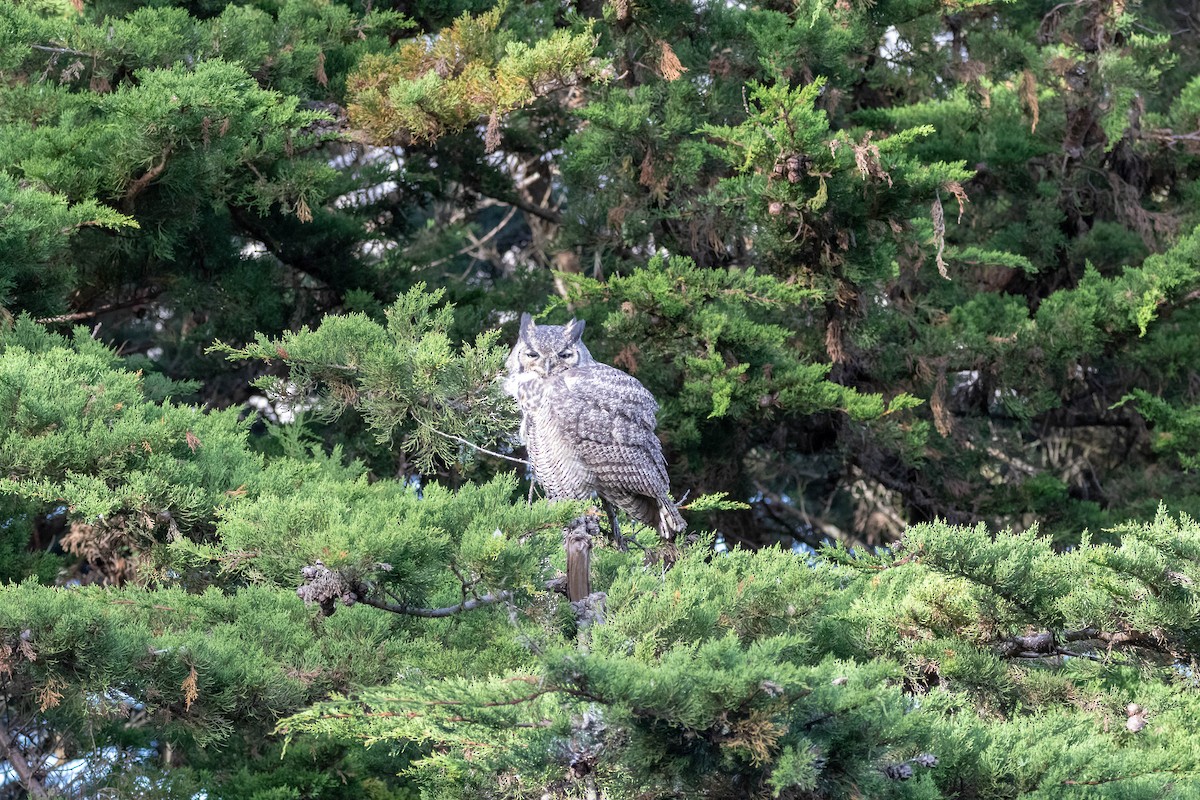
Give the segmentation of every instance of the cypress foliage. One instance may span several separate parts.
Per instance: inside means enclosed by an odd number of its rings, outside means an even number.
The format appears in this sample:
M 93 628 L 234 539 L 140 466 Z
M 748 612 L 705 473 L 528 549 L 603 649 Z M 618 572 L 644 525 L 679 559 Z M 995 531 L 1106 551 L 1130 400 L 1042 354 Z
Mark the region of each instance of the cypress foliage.
M 1200 288 L 1198 35 L 1179 3 L 991 3 L 918 1 L 385 3 L 350 0 L 25 0 L 0 6 L 0 795 L 195 798 L 1190 797 L 1200 793 L 1197 592 L 1200 558 L 1196 309 Z M 583 318 L 593 354 L 637 376 L 660 400 L 659 432 L 692 535 L 673 544 L 633 525 L 630 551 L 593 540 L 589 598 L 565 598 L 563 528 L 594 505 L 538 501 L 516 437 L 517 412 L 498 380 L 521 312 L 552 322 Z

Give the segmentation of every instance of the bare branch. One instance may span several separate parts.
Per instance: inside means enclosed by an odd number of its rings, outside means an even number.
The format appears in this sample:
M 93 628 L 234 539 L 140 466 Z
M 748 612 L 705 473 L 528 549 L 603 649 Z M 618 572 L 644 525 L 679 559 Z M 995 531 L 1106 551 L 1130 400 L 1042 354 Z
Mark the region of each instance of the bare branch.
M 425 269 L 431 269 L 441 265 L 459 256 L 480 248 L 508 225 L 518 208 L 513 205 L 499 223 L 482 237 L 477 239 L 473 237 L 471 242 L 454 253 L 427 263 Z
M 1105 632 L 1094 626 L 1055 634 L 1049 631 L 1044 631 L 1025 636 L 1014 636 L 1000 643 L 1000 653 L 1001 657 L 1033 659 L 1062 656 L 1096 659 L 1093 654 L 1065 649 L 1060 644 L 1091 640 L 1104 643 L 1109 651 L 1120 646 L 1141 647 L 1158 652 L 1169 653 L 1171 649 L 1151 635 L 1136 631 Z
M 573 602 L 581 601 L 590 596 L 592 592 L 590 569 L 590 555 L 594 534 L 598 533 L 598 525 L 593 517 L 584 516 L 573 520 L 564 530 L 564 545 L 566 552 L 567 596 Z
M 63 47 L 58 47 L 34 44 L 30 46 L 32 49 L 60 55 L 64 54 L 91 57 L 95 57 L 96 54 Z
M 26 758 L 25 754 L 16 742 L 16 738 L 10 731 L 4 722 L 0 720 L 0 751 L 12 766 L 25 790 L 31 798 L 49 798 L 49 794 L 37 776 L 34 768 Z
M 493 199 L 499 202 L 513 206 L 525 212 L 545 220 L 554 224 L 559 224 L 563 221 L 560 214 L 552 209 L 534 204 L 519 197 L 515 195 L 499 197 L 488 195 Z
M 513 592 L 505 590 L 497 593 L 490 593 L 478 598 L 464 601 L 455 605 L 438 608 L 426 608 L 416 607 L 401 603 L 390 603 L 369 597 L 360 597 L 357 601 L 366 605 L 395 613 L 428 618 L 439 618 L 451 616 L 458 613 L 507 601 L 512 598 Z
M 479 452 L 526 466 L 530 466 L 530 462 L 487 449 L 475 444 L 464 438 L 444 432 L 418 419 L 419 423 L 434 433 L 444 437 L 466 445 Z
M 141 292 L 132 299 L 103 305 L 90 310 L 81 311 L 57 316 L 41 318 L 34 320 L 39 324 L 49 324 L 82 321 L 108 312 L 139 307 L 148 303 L 162 293 L 163 289 L 156 287 Z

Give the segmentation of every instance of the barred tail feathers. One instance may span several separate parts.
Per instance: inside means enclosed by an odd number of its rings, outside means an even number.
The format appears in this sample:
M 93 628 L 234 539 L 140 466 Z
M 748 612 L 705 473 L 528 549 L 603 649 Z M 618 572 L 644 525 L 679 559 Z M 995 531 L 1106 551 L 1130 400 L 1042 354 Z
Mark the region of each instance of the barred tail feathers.
M 686 522 L 669 496 L 659 498 L 646 495 L 611 495 L 607 499 L 634 519 L 657 530 L 662 538 L 670 540 L 678 533 L 686 529 Z
M 661 537 L 665 539 L 673 539 L 675 535 L 684 531 L 688 525 L 673 502 L 668 498 L 659 503 L 658 524 L 657 529 Z

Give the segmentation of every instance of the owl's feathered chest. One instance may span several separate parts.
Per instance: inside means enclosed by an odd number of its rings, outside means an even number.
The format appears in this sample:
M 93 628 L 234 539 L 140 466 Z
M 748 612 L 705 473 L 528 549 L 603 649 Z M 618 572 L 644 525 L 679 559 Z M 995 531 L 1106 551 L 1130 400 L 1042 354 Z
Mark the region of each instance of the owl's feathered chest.
M 536 378 L 519 383 L 516 398 L 522 412 L 521 437 L 525 444 L 538 482 L 542 484 L 550 498 L 580 498 L 588 496 L 596 487 L 593 472 L 580 456 L 578 449 L 578 434 L 569 416 L 562 413 L 572 407 L 578 406 L 581 398 L 572 395 L 578 387 L 579 380 L 565 374 L 545 379 Z

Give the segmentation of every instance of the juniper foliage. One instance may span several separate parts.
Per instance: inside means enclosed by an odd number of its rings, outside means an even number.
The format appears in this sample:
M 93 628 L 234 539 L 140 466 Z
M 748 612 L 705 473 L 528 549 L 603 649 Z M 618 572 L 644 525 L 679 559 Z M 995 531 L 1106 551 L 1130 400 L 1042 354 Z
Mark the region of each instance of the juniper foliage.
M 1168 2 L 775 2 L 377 3 L 352 0 L 25 0 L 0 7 L 0 774 L 4 796 L 277 797 L 1189 797 L 1197 793 L 1197 454 L 1199 51 L 1191 10 Z M 552 322 L 585 318 L 592 353 L 637 376 L 660 400 L 659 433 L 694 536 L 669 546 L 639 529 L 631 552 L 593 542 L 590 601 L 573 607 L 562 597 L 562 526 L 590 503 L 532 503 L 512 406 L 496 380 L 522 311 Z

